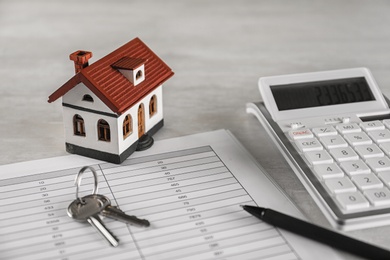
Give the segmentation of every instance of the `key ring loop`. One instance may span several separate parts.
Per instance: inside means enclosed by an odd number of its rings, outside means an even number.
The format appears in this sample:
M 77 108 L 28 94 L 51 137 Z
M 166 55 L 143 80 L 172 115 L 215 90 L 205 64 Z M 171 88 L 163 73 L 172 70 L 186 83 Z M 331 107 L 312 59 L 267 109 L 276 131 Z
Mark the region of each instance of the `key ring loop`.
M 82 175 L 88 168 L 93 173 L 94 179 L 94 187 L 92 191 L 92 194 L 95 195 L 97 194 L 98 188 L 98 177 L 96 172 L 94 168 L 90 166 L 85 166 L 81 168 L 75 179 L 76 191 L 76 199 L 80 201 L 83 204 L 85 204 L 85 201 L 81 198 L 79 196 L 79 188 L 81 184 L 82 176 Z

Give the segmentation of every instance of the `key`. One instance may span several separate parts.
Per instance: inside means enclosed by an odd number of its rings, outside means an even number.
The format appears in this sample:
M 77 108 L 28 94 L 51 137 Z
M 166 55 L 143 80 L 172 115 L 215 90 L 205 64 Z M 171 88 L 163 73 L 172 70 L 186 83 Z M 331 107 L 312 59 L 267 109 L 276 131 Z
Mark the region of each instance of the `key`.
M 135 216 L 131 215 L 128 215 L 124 212 L 115 206 L 108 205 L 110 206 L 108 206 L 102 210 L 101 215 L 132 225 L 147 227 L 151 226 L 150 225 L 150 223 L 148 220 L 144 219 L 140 219 Z
M 110 204 L 110 201 L 96 194 L 92 194 L 79 199 L 74 200 L 68 207 L 68 215 L 72 218 L 78 221 L 83 222 L 87 221 L 93 227 L 98 231 L 101 236 L 107 240 L 111 246 L 116 247 L 119 245 L 119 241 L 105 226 L 98 215 L 102 210 Z
M 148 220 L 144 219 L 140 219 L 135 216 L 129 215 L 128 215 L 116 206 L 112 206 L 110 201 L 109 198 L 108 198 L 103 195 L 96 194 L 103 200 L 108 202 L 107 206 L 103 209 L 100 213 L 102 216 L 126 223 L 127 224 L 145 227 L 149 227 L 150 226 L 150 222 Z

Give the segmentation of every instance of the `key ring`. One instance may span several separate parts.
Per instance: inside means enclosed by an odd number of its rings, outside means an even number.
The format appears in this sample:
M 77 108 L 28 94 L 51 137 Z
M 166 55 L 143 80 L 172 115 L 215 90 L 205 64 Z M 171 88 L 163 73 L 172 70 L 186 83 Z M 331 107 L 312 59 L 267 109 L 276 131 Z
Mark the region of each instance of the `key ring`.
M 96 172 L 94 168 L 90 166 L 85 166 L 81 168 L 75 179 L 76 191 L 76 199 L 80 201 L 80 203 L 85 204 L 85 201 L 81 198 L 79 196 L 79 188 L 81 184 L 82 177 L 81 177 L 84 172 L 88 169 L 93 173 L 94 179 L 94 187 L 92 191 L 92 194 L 95 195 L 97 194 L 98 188 L 98 177 Z

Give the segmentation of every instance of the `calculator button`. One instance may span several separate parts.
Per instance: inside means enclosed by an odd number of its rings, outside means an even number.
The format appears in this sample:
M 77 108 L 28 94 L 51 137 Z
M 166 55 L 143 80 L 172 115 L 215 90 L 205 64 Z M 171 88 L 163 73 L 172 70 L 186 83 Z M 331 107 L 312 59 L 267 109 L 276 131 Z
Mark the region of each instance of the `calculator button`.
M 369 207 L 369 203 L 365 198 L 360 192 L 353 192 L 349 193 L 346 193 L 340 194 L 336 196 L 336 199 L 344 210 L 355 210 L 367 208 Z
M 320 138 L 320 140 L 324 146 L 328 149 L 339 147 L 347 147 L 348 145 L 348 143 L 339 135 L 335 135 L 333 136 L 325 136 Z
M 369 135 L 375 142 L 380 143 L 386 142 L 390 142 L 390 131 L 386 129 L 384 130 L 376 130 L 368 132 Z
M 362 175 L 357 175 L 352 177 L 352 180 L 360 190 L 364 190 L 376 188 L 381 188 L 383 187 L 383 183 L 373 174 L 364 174 Z
M 359 133 L 354 133 L 346 134 L 344 137 L 350 144 L 354 146 L 363 145 L 367 145 L 372 143 L 372 141 L 368 136 L 366 133 L 362 132 L 357 132 Z
M 333 194 L 337 194 L 345 192 L 352 192 L 357 191 L 357 188 L 356 187 L 351 181 L 348 177 L 341 177 L 343 178 L 338 178 L 325 180 L 325 185 L 332 195 Z
M 374 189 L 365 191 L 364 193 L 372 205 L 377 206 L 389 205 L 390 203 L 390 193 L 388 189 L 386 188 L 381 188 L 379 189 Z
M 299 139 L 295 141 L 295 143 L 300 151 L 303 152 L 319 150 L 321 150 L 324 148 L 316 138 L 310 138 L 308 139 Z
M 340 148 L 336 148 L 329 150 L 330 154 L 339 162 L 355 160 L 358 160 L 359 158 L 358 156 L 351 147 L 344 147 Z
M 382 171 L 384 172 L 380 172 L 378 175 L 381 180 L 388 186 L 390 187 L 390 171 Z
M 333 135 L 337 135 L 337 132 L 335 128 L 331 126 L 326 126 L 322 127 L 314 128 L 313 127 L 312 132 L 319 137 Z
M 377 158 L 370 158 L 366 160 L 366 163 L 376 172 L 389 171 L 390 169 L 390 162 L 389 158 L 385 157 L 381 157 Z
M 343 162 L 340 164 L 342 168 L 347 174 L 351 176 L 352 175 L 363 174 L 367 174 L 371 172 L 371 170 L 362 160 L 358 160 L 356 161 L 351 161 Z
M 389 154 L 390 156 L 390 142 L 386 142 L 388 143 L 382 143 L 380 144 L 380 148 L 382 148 L 388 156 Z
M 329 153 L 324 150 L 319 150 L 321 151 L 316 151 L 306 152 L 304 155 L 307 160 L 311 165 L 322 164 L 326 164 L 333 163 L 333 159 L 329 154 Z
M 370 144 L 372 145 L 363 145 L 355 147 L 355 149 L 359 155 L 365 159 L 369 158 L 378 157 L 383 157 L 384 155 L 383 151 L 376 145 L 374 144 Z M 390 143 L 388 143 L 389 145 L 389 149 L 390 147 Z
M 360 123 L 361 128 L 362 128 L 366 131 L 381 130 L 385 129 L 385 126 L 378 120 L 375 121 L 365 122 Z
M 313 138 L 313 133 L 308 129 L 300 129 L 294 130 L 296 129 L 289 131 L 289 136 L 294 140 L 308 138 Z
M 348 133 L 359 132 L 361 131 L 361 129 L 356 123 L 352 123 L 350 124 L 340 124 L 336 126 L 336 128 L 339 132 L 344 134 Z
M 390 119 L 386 119 L 381 122 L 387 127 L 390 128 Z
M 333 178 L 340 178 L 344 176 L 344 173 L 335 162 L 331 164 L 323 164 L 315 165 L 313 168 L 313 170 L 317 177 L 321 180 Z

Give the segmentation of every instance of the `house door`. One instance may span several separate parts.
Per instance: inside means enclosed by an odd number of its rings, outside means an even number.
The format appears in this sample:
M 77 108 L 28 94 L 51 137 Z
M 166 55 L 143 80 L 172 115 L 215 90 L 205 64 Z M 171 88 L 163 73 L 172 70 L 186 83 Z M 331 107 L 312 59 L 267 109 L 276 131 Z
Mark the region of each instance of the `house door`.
M 138 136 L 139 138 L 143 136 L 145 132 L 145 122 L 144 105 L 142 104 L 140 104 L 138 110 Z

